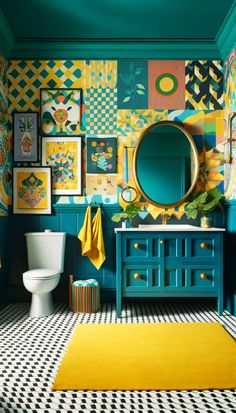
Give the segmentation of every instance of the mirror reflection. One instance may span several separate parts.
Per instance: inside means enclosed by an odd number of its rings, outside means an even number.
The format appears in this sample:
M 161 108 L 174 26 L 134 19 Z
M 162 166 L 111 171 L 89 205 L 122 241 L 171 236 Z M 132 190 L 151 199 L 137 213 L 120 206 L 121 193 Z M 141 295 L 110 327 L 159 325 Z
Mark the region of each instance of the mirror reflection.
M 134 175 L 136 184 L 142 195 L 152 204 L 166 208 L 172 206 L 178 205 L 184 201 L 191 193 L 197 181 L 199 170 L 199 166 L 197 150 L 193 140 L 189 132 L 180 125 L 169 121 L 164 121 L 155 124 L 146 129 L 141 136 L 134 153 Z

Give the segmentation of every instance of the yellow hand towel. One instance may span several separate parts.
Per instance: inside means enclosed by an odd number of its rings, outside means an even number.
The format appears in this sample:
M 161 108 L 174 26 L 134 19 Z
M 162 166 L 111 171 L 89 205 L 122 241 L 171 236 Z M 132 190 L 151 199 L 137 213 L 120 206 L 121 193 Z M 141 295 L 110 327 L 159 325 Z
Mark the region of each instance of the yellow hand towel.
M 97 269 L 99 269 L 105 260 L 106 258 L 105 253 L 104 242 L 103 237 L 102 222 L 101 208 L 99 207 L 93 219 L 92 224 L 92 247 L 91 251 L 88 256 L 91 261 L 96 268 Z
M 92 230 L 91 211 L 91 207 L 90 204 L 87 208 L 85 217 L 83 225 L 78 235 L 78 237 L 80 240 L 82 245 L 81 248 L 82 256 L 89 256 L 90 251 L 91 253 L 92 245 Z

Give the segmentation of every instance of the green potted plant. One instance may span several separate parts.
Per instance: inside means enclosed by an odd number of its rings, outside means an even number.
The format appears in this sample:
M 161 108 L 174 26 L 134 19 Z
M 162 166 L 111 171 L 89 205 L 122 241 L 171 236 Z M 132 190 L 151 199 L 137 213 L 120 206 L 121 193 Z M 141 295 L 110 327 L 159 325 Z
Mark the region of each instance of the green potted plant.
M 200 192 L 193 194 L 190 201 L 185 206 L 185 212 L 188 219 L 193 218 L 191 219 L 196 219 L 199 213 L 201 214 L 201 227 L 211 227 L 211 218 L 207 214 L 212 211 L 219 206 L 222 210 L 225 202 L 225 198 L 219 189 L 213 188 L 205 192 Z
M 132 203 L 128 205 L 127 205 L 123 212 L 118 213 L 113 215 L 111 219 L 115 222 L 120 222 L 121 219 L 125 219 L 128 220 L 128 223 L 131 228 L 132 226 L 132 222 L 134 218 L 138 215 L 138 213 L 142 211 L 142 210 L 138 204 Z

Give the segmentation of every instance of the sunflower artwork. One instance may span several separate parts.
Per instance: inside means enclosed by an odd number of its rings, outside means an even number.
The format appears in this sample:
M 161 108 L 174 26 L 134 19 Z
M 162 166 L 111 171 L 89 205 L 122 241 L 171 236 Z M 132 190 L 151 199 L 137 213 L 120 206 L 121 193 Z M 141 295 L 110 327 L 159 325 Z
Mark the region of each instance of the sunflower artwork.
M 116 173 L 117 144 L 117 140 L 116 136 L 112 135 L 94 135 L 92 136 L 87 136 L 87 173 L 98 173 L 102 174 L 111 173 Z

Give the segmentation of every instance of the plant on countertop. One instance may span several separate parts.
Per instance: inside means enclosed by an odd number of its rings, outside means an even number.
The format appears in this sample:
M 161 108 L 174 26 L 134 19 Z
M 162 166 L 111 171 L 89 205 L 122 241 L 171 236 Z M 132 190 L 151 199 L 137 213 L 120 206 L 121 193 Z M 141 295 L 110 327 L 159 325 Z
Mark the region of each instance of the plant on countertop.
M 225 201 L 225 197 L 224 196 L 220 190 L 216 188 L 213 188 L 205 192 L 199 192 L 192 195 L 191 200 L 191 201 L 186 203 L 185 208 L 185 212 L 189 220 L 191 218 L 195 220 L 199 212 L 202 216 L 207 216 L 208 213 L 218 207 L 222 209 L 224 205 Z
M 113 215 L 111 219 L 115 222 L 120 222 L 121 219 L 128 219 L 129 222 L 132 227 L 132 221 L 138 214 L 138 213 L 142 211 L 142 210 L 138 204 L 132 203 L 128 205 L 127 205 L 123 212 L 119 213 Z

